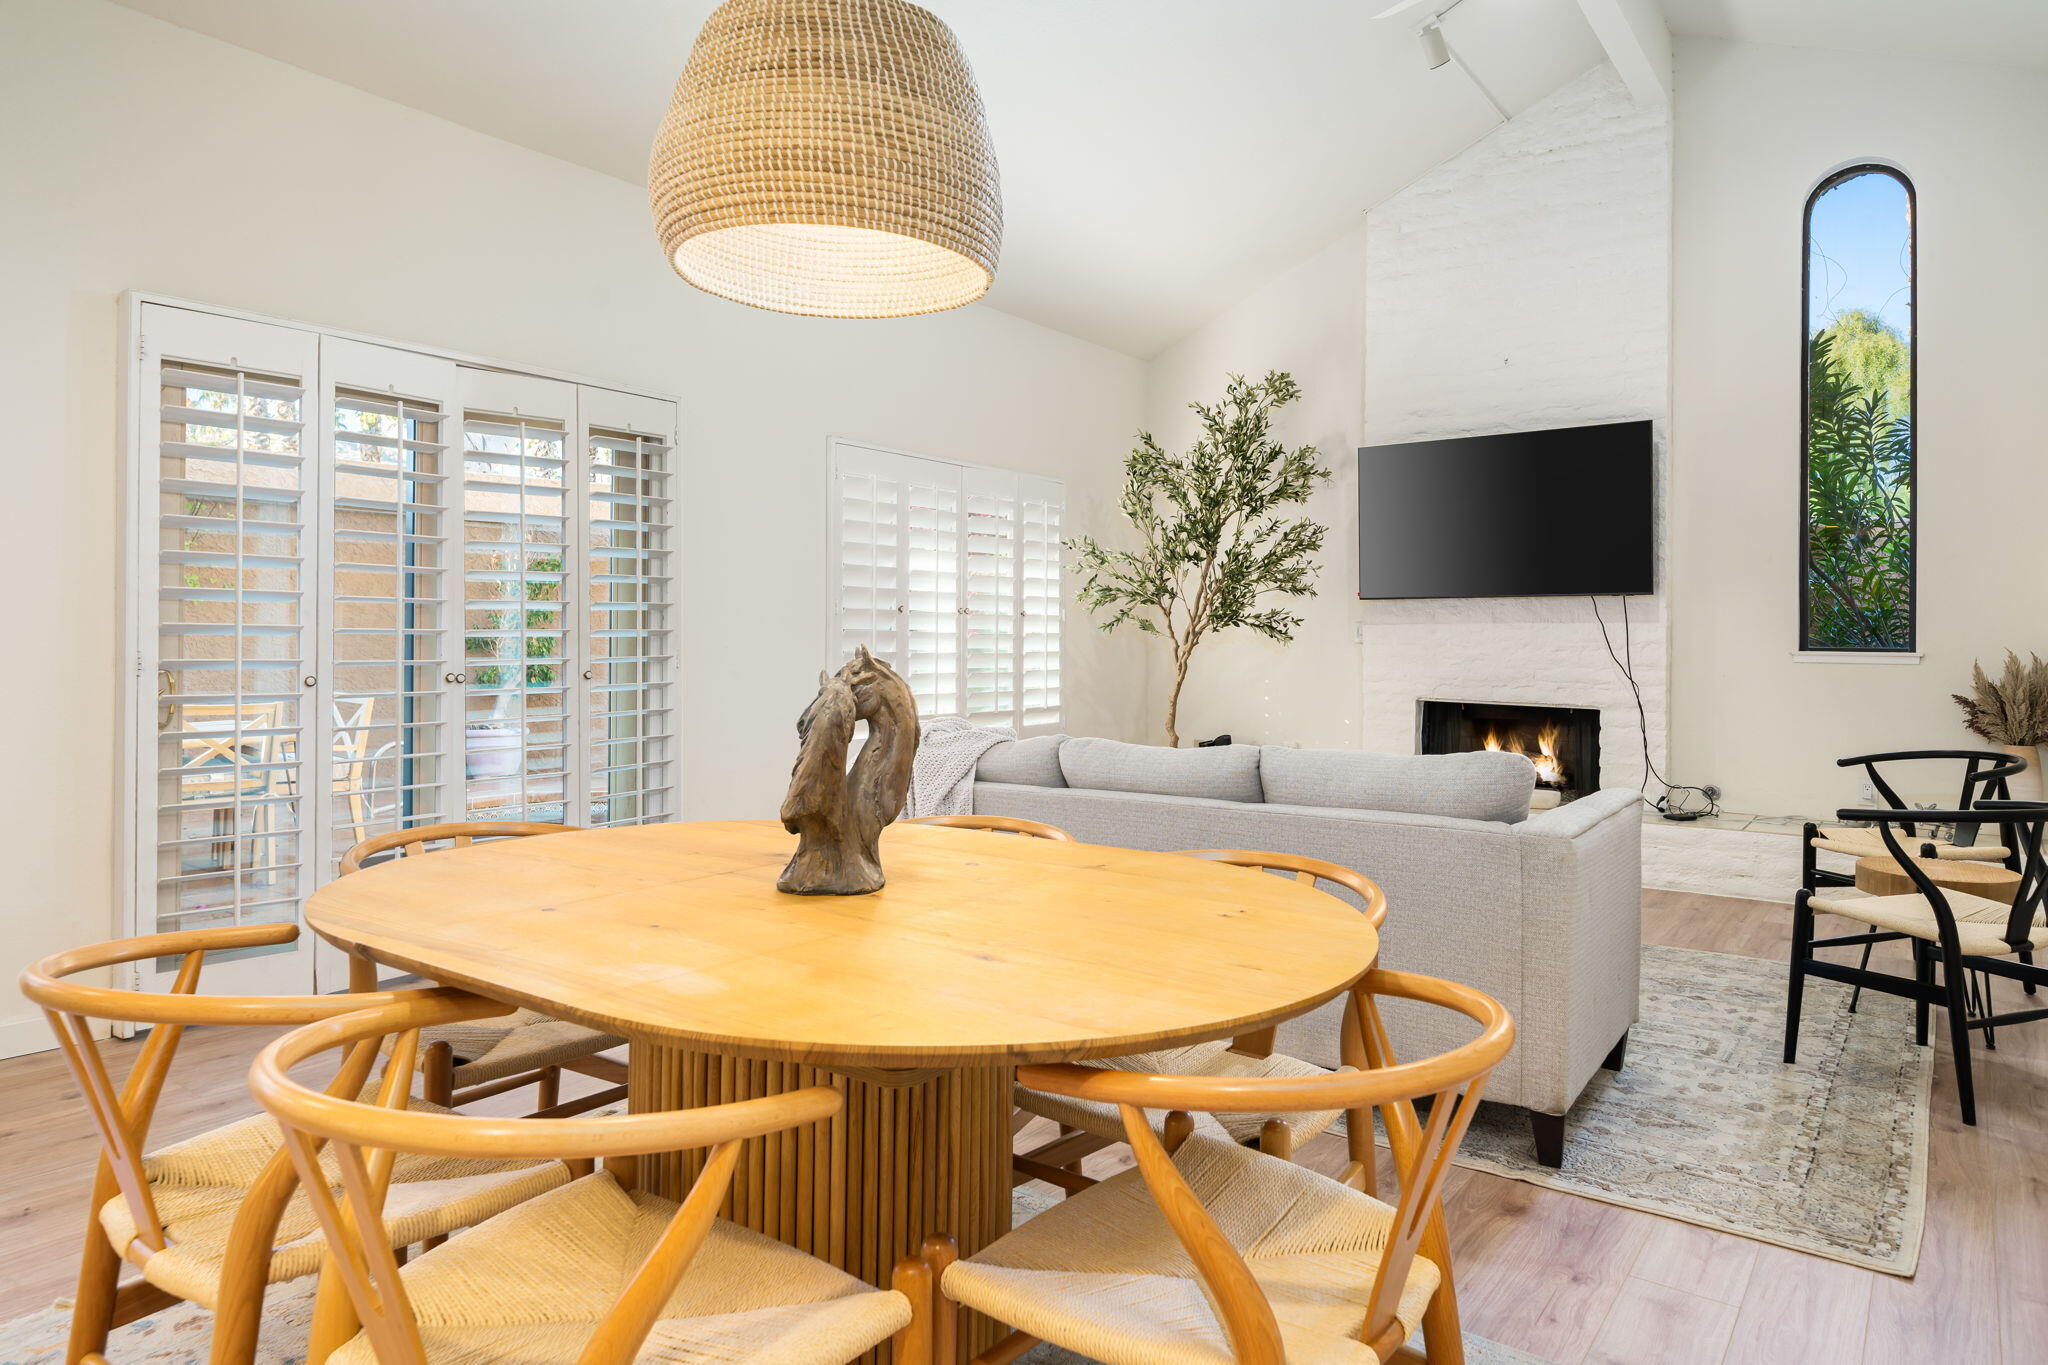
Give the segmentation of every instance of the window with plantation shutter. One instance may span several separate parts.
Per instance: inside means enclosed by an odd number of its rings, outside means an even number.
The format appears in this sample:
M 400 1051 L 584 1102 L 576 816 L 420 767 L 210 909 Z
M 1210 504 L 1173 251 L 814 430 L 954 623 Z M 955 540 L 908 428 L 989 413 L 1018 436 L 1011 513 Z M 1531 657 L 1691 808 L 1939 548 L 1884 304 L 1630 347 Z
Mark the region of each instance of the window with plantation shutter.
M 953 716 L 1019 728 L 1056 726 L 1060 718 L 1058 680 L 1061 614 L 1059 540 L 1065 490 L 1058 481 L 919 457 L 848 442 L 835 442 L 833 479 L 837 547 L 832 588 L 835 607 L 830 645 L 834 666 L 863 643 L 905 675 L 925 716 Z
M 131 933 L 299 921 L 303 905 L 356 842 L 405 827 L 459 820 L 533 820 L 592 826 L 674 819 L 679 788 L 673 602 L 675 405 L 670 401 L 473 363 L 426 351 L 131 296 L 126 561 L 128 638 L 134 657 L 123 749 L 125 913 Z M 340 988 L 346 964 L 302 935 L 299 942 L 223 955 L 206 988 L 259 994 Z M 139 966 L 139 985 L 167 987 L 175 960 Z

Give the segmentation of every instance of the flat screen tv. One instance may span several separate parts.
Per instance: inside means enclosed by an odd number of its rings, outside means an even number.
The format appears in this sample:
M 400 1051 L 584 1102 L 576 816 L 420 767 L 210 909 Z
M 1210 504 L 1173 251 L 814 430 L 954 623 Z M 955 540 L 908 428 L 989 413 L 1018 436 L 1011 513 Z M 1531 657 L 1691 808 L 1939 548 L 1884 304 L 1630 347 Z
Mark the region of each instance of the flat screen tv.
M 1649 594 L 1654 589 L 1653 460 L 1651 422 L 1642 421 L 1366 447 L 1359 450 L 1360 598 L 1383 599 Z

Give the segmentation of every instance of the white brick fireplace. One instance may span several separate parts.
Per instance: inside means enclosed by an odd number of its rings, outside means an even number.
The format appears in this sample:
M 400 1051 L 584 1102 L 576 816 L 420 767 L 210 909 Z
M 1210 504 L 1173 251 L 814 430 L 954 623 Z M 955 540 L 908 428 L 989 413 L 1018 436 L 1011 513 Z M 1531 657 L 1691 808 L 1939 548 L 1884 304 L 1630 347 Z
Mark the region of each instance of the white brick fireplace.
M 1663 491 L 1669 487 L 1665 429 L 1670 389 L 1671 133 L 1668 109 L 1637 107 L 1610 66 L 1603 64 L 1372 211 L 1366 233 L 1365 442 L 1375 444 L 1647 418 L 1657 422 L 1659 509 L 1658 582 L 1665 581 Z M 1363 685 L 1361 747 L 1400 752 L 1414 749 L 1420 699 L 1599 707 L 1602 786 L 1634 786 L 1643 778 L 1643 733 L 1635 696 L 1608 651 L 1587 598 L 1405 601 L 1362 603 Z M 1663 767 L 1668 736 L 1669 678 L 1665 597 L 1629 599 L 1627 635 L 1654 762 Z M 1622 603 L 1600 599 L 1615 654 L 1623 653 Z

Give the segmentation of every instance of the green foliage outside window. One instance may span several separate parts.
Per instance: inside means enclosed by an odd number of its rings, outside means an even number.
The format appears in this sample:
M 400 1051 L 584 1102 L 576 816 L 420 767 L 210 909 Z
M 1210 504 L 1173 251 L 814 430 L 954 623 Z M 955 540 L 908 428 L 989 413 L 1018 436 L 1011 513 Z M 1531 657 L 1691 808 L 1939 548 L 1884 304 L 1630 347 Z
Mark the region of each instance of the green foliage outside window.
M 1910 371 L 1903 342 L 1891 351 L 1888 366 L 1866 328 L 1845 335 L 1832 327 L 1810 338 L 1808 363 L 1807 502 L 1807 648 L 1909 650 L 1913 643 L 1913 434 L 1909 408 L 1900 405 Z M 1894 342 L 1901 339 L 1878 325 Z
M 561 584 L 557 578 L 525 579 L 523 585 L 527 601 L 557 604 L 542 608 L 530 608 L 523 613 L 525 630 L 539 632 L 558 632 L 566 627 L 560 612 Z M 516 665 L 490 663 L 470 666 L 470 683 L 477 688 L 499 688 L 508 686 L 517 676 Z M 524 641 L 524 657 L 528 660 L 543 660 L 555 657 L 561 642 L 558 634 L 529 634 Z M 508 642 L 487 636 L 470 636 L 465 638 L 465 654 L 471 659 L 495 657 Z M 529 662 L 525 668 L 525 688 L 552 687 L 558 675 L 558 665 Z M 492 631 L 507 632 L 520 629 L 521 612 L 508 611 L 492 613 L 488 624 Z M 540 556 L 527 563 L 528 573 L 553 575 L 561 572 L 563 561 L 558 556 Z

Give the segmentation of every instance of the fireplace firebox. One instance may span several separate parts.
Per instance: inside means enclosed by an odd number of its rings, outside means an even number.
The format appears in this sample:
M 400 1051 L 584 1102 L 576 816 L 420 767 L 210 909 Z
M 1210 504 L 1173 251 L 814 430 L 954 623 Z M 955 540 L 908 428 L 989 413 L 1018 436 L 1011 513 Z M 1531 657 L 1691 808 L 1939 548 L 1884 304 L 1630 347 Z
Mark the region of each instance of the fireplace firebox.
M 1430 754 L 1499 750 L 1523 754 L 1536 765 L 1539 787 L 1557 791 L 1559 801 L 1570 801 L 1599 789 L 1599 714 L 1598 709 L 1508 703 L 1423 700 L 1419 702 L 1418 752 Z

